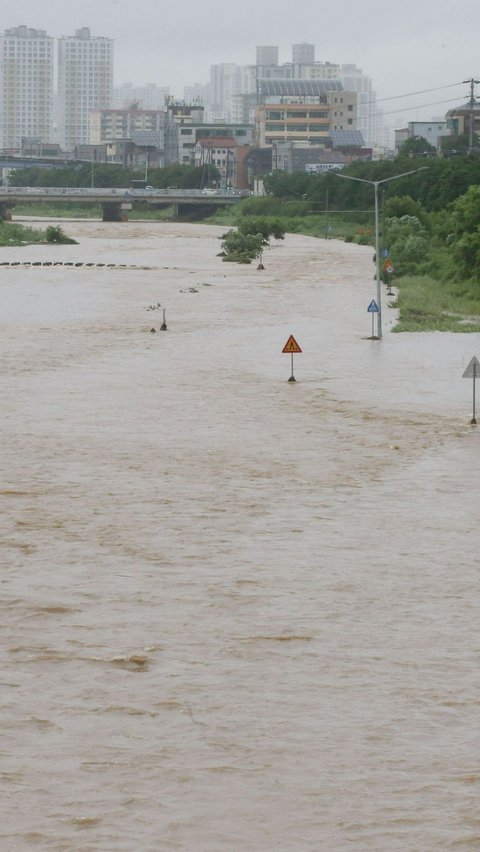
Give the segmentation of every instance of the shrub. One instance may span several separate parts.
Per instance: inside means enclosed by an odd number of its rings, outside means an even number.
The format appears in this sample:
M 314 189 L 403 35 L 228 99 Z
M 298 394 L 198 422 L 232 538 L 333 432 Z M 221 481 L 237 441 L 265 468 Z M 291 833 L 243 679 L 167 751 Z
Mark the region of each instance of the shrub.
M 227 262 L 250 263 L 253 258 L 261 256 L 264 244 L 262 234 L 243 234 L 238 231 L 231 230 L 221 236 L 222 244 L 223 261 Z
M 60 226 L 48 226 L 45 233 L 45 238 L 46 242 L 50 243 L 71 244 L 77 244 L 77 241 L 73 239 L 68 237 Z

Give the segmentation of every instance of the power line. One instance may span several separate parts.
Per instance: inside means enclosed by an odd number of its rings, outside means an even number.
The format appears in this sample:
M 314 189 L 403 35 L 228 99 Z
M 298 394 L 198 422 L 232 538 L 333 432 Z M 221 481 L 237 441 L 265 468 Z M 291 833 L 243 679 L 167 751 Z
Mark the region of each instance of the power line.
M 457 102 L 459 98 L 454 98 L 452 99 L 444 100 L 433 102 L 404 107 L 386 112 L 381 111 L 384 116 L 387 115 L 396 114 L 400 112 L 409 111 L 414 111 L 414 110 L 433 106 L 443 104 Z
M 384 101 L 399 99 L 437 91 L 457 86 L 462 85 L 466 82 L 471 82 L 469 81 L 461 81 L 457 83 L 449 84 L 444 86 L 408 93 L 401 95 L 394 96 L 378 99 L 375 101 L 378 103 Z

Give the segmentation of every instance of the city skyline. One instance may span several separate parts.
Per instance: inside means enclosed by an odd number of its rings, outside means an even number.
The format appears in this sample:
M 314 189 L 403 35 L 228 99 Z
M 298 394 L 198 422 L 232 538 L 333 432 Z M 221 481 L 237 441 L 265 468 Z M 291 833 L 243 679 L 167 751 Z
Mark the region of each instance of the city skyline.
M 468 0 L 455 8 L 439 3 L 434 18 L 429 10 L 407 0 L 401 5 L 388 8 L 377 0 L 367 0 L 360 12 L 352 12 L 351 6 L 341 0 L 326 14 L 302 0 L 280 11 L 269 4 L 255 5 L 249 1 L 220 15 L 218 6 L 206 0 L 199 6 L 186 9 L 182 4 L 165 9 L 148 0 L 134 6 L 124 0 L 107 0 L 101 5 L 91 0 L 68 5 L 52 0 L 48 6 L 33 9 L 30 0 L 20 0 L 12 7 L 0 0 L 3 29 L 21 25 L 43 29 L 52 37 L 72 36 L 76 28 L 89 27 L 93 36 L 112 38 L 115 45 L 114 83 L 116 87 L 128 82 L 138 85 L 154 84 L 169 87 L 175 98 L 182 98 L 184 87 L 208 82 L 211 65 L 231 62 L 240 65 L 254 65 L 256 45 L 278 45 L 280 63 L 291 61 L 291 45 L 305 42 L 316 44 L 316 61 L 355 64 L 372 80 L 380 108 L 384 110 L 386 123 L 398 126 L 412 120 L 426 120 L 445 113 L 450 107 L 468 100 L 468 86 L 462 81 L 479 75 L 476 35 L 480 15 L 477 5 Z

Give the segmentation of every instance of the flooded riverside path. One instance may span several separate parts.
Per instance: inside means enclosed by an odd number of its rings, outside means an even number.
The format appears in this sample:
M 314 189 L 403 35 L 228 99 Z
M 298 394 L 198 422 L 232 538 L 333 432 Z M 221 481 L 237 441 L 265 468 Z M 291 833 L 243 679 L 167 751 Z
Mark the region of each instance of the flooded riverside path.
M 0 260 L 97 262 L 133 265 L 139 268 L 3 267 L 0 272 L 2 656 L 0 770 L 2 784 L 0 848 L 9 852 L 36 850 L 121 852 L 286 852 L 480 849 L 480 689 L 478 500 L 480 433 L 469 425 L 472 387 L 460 377 L 473 355 L 480 356 L 478 335 L 390 334 L 395 315 L 384 294 L 384 340 L 371 342 L 367 306 L 375 295 L 371 248 L 292 235 L 265 252 L 265 271 L 220 262 L 218 236 L 225 229 L 173 224 L 70 222 L 62 226 L 80 245 L 0 249 Z M 280 352 L 292 333 L 304 351 L 295 358 L 296 384 L 289 384 L 290 358 Z M 158 332 L 165 307 L 168 332 Z

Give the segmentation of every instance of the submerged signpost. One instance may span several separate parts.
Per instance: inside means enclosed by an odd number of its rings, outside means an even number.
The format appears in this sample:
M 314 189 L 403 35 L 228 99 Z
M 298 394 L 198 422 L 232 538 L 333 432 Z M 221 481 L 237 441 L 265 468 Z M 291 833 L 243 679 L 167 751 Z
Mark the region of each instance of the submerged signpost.
M 371 313 L 372 317 L 372 333 L 371 338 L 373 339 L 377 339 L 374 334 L 374 318 L 375 314 L 378 314 L 379 310 L 379 308 L 375 300 L 373 298 L 367 309 L 367 313 Z
M 474 356 L 469 363 L 462 377 L 467 378 L 473 378 L 473 412 L 471 422 L 472 426 L 477 424 L 476 415 L 476 388 L 475 384 L 477 376 L 480 377 L 480 363 L 478 359 Z
M 296 380 L 294 376 L 293 369 L 293 353 L 302 353 L 302 350 L 293 336 L 294 335 L 290 335 L 281 353 L 291 353 L 291 375 L 288 381 L 291 382 L 295 382 Z

